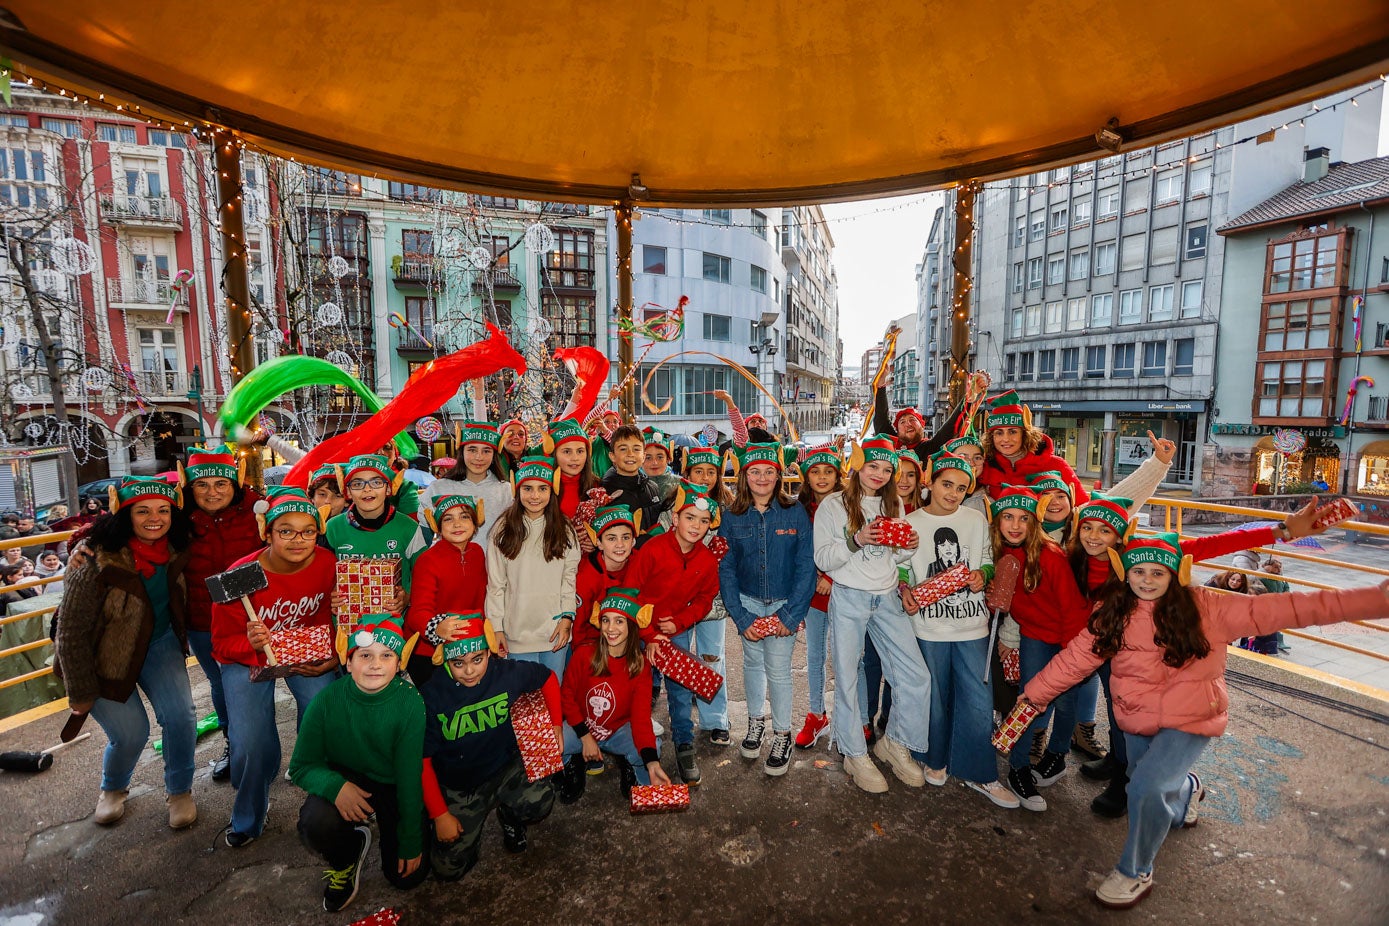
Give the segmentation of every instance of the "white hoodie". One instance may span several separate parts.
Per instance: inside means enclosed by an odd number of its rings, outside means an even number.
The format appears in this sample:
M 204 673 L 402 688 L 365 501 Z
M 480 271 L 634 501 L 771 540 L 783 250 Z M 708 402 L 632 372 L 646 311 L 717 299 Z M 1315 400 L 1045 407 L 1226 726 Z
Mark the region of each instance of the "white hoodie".
M 895 592 L 898 581 L 898 564 L 907 562 L 911 557 L 911 551 L 875 545 L 852 550 L 849 545 L 848 518 L 843 499 L 843 492 L 828 495 L 818 507 L 814 521 L 814 558 L 817 567 L 839 585 L 863 591 L 878 593 Z M 865 496 L 860 502 L 865 523 L 879 516 L 882 509 L 882 499 L 876 496 Z

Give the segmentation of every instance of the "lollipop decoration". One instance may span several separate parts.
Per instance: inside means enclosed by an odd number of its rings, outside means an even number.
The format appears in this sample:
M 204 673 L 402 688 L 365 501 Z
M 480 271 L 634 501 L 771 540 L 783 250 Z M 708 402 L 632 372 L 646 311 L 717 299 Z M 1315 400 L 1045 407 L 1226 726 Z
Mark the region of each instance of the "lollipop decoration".
M 1340 420 L 1341 426 L 1346 426 L 1349 422 L 1352 415 L 1354 402 L 1360 383 L 1364 383 L 1371 388 L 1375 388 L 1375 380 L 1369 376 L 1359 376 L 1352 381 L 1347 392 L 1347 399 Z
M 94 268 L 95 256 L 93 249 L 84 242 L 72 237 L 67 237 L 55 241 L 50 250 L 50 260 L 58 271 L 68 276 L 77 277 L 91 273 Z
M 1272 442 L 1275 448 L 1286 457 L 1303 450 L 1308 442 L 1305 436 L 1300 430 L 1280 428 L 1276 430 L 1272 438 Z
M 419 419 L 416 423 L 415 429 L 417 436 L 427 443 L 431 443 L 438 439 L 443 432 L 443 426 L 439 419 L 431 416 Z
M 179 271 L 170 284 L 172 296 L 168 312 L 164 323 L 168 325 L 173 324 L 177 306 L 185 291 L 191 289 L 194 278 L 192 270 L 184 269 Z
M 409 322 L 401 312 L 392 312 L 388 319 L 388 324 L 393 328 L 398 330 L 402 329 L 415 335 L 429 350 L 435 350 L 434 344 Z

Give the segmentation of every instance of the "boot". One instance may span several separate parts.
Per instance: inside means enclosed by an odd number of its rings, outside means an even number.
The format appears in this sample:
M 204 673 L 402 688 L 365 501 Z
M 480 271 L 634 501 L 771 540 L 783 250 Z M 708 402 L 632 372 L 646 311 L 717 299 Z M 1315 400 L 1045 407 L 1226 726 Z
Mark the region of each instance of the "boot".
M 637 783 L 637 779 L 635 771 L 632 765 L 624 758 L 618 757 L 617 761 L 619 769 L 619 788 L 624 798 L 630 798 L 631 790 Z
M 1119 763 L 1110 751 L 1104 758 L 1082 763 L 1081 772 L 1086 778 L 1099 781 L 1110 780 L 1116 775 L 1124 772 Z
M 169 826 L 174 829 L 182 829 L 192 825 L 197 820 L 197 808 L 190 791 L 175 795 L 169 795 L 166 799 L 169 817 Z
M 1127 790 L 1128 776 L 1122 772 L 1118 772 L 1110 779 L 1106 788 L 1094 798 L 1091 804 L 1092 811 L 1101 816 L 1112 819 L 1122 818 L 1127 812 Z
M 212 763 L 211 777 L 213 781 L 220 782 L 230 781 L 230 750 L 229 741 L 225 729 L 222 731 L 224 738 L 224 747 L 220 757 Z
M 100 825 L 112 825 L 123 817 L 128 790 L 108 791 L 102 790 L 94 815 L 94 822 Z
M 561 804 L 572 804 L 578 801 L 584 792 L 587 777 L 585 765 L 581 756 L 573 756 L 566 762 L 562 771 L 553 776 L 557 797 Z

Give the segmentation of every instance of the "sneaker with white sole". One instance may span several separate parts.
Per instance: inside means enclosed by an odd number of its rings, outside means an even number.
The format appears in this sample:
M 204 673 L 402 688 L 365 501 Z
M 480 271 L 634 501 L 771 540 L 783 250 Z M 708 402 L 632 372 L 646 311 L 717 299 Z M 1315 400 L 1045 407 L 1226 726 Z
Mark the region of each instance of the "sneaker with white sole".
M 1038 792 L 1031 767 L 1027 767 L 1010 769 L 1008 776 L 1008 787 L 1019 800 L 1022 807 L 1035 812 L 1044 812 L 1047 808 L 1047 802 Z
M 912 787 L 922 787 L 926 780 L 921 764 L 914 759 L 906 747 L 884 734 L 874 746 L 873 753 L 877 758 L 890 766 L 895 776 L 905 784 Z
M 1124 875 L 1116 869 L 1110 873 L 1095 892 L 1096 900 L 1106 907 L 1113 909 L 1127 909 L 1133 907 L 1147 896 L 1153 885 L 1152 873 L 1136 878 L 1132 878 Z
M 1017 796 L 997 780 L 985 784 L 969 781 L 964 782 L 968 787 L 982 794 L 998 806 L 1007 809 L 1018 809 L 1022 803 Z
M 371 843 L 371 831 L 369 827 L 359 826 L 353 828 L 360 838 L 360 847 L 355 861 L 342 869 L 326 869 L 323 876 L 327 883 L 323 896 L 323 906 L 326 911 L 332 913 L 339 912 L 352 902 L 357 894 L 362 867 Z
M 1192 781 L 1192 791 L 1182 824 L 1183 828 L 1191 828 L 1198 824 L 1198 806 L 1207 794 L 1197 774 L 1188 772 L 1188 776 Z
M 1034 776 L 1038 787 L 1048 787 L 1064 776 L 1067 769 L 1064 756 L 1059 753 L 1048 752 L 1044 753 L 1042 760 L 1034 766 Z
M 886 793 L 888 789 L 888 782 L 868 755 L 855 757 L 843 756 L 843 766 L 846 773 L 850 775 L 857 787 L 868 793 Z
M 769 776 L 776 777 L 784 775 L 789 767 L 792 745 L 792 739 L 789 731 L 782 733 L 774 733 L 769 753 L 764 765 L 764 771 Z
M 926 767 L 924 771 L 925 782 L 935 787 L 943 787 L 948 781 L 949 777 L 948 770 L 944 769 L 937 770 Z
M 755 759 L 760 756 L 763 739 L 765 734 L 766 724 L 765 718 L 749 718 L 747 734 L 740 745 L 740 752 L 743 757 L 749 759 Z

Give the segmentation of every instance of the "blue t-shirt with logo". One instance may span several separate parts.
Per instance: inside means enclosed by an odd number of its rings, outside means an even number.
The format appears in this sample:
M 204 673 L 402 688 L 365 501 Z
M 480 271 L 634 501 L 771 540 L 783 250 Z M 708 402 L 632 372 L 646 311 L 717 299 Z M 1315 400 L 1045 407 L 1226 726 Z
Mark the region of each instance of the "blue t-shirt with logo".
M 520 695 L 541 689 L 551 675 L 550 670 L 539 664 L 499 658 L 494 655 L 489 658 L 488 669 L 477 686 L 467 687 L 453 679 L 446 665 L 437 669 L 420 689 L 426 705 L 424 756 L 430 758 L 441 787 L 459 791 L 472 791 L 495 775 L 520 753 L 510 719 L 510 703 Z

